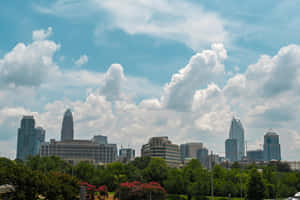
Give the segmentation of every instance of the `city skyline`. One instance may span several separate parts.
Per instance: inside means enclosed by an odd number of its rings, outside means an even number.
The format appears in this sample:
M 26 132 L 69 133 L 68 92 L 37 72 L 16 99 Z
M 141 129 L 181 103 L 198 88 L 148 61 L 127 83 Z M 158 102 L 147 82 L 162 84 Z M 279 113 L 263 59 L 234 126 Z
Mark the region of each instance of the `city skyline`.
M 116 144 L 139 149 L 151 137 L 167 135 L 174 144 L 201 142 L 208 148 L 219 154 L 223 154 L 232 116 L 237 116 L 243 123 L 248 150 L 262 149 L 264 134 L 268 128 L 273 128 L 280 136 L 282 160 L 300 160 L 300 120 L 297 116 L 300 111 L 300 79 L 300 39 L 297 34 L 300 23 L 298 12 L 300 5 L 293 1 L 261 2 L 258 9 L 258 1 L 244 2 L 238 5 L 230 1 L 223 4 L 215 0 L 200 2 L 192 0 L 180 0 L 142 1 L 116 0 L 109 1 L 56 0 L 43 2 L 29 1 L 6 1 L 0 3 L 1 38 L 0 55 L 0 155 L 15 159 L 17 146 L 17 131 L 22 115 L 33 115 L 37 124 L 47 131 L 46 140 L 53 138 L 60 141 L 61 127 L 64 111 L 70 107 L 74 115 L 74 130 L 78 139 L 89 138 L 97 134 L 106 135 Z

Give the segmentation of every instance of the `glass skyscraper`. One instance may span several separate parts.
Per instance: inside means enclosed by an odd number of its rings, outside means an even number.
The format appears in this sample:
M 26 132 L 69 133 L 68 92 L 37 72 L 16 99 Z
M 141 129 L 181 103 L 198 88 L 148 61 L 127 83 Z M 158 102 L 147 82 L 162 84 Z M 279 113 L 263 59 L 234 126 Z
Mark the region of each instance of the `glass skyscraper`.
M 74 126 L 73 122 L 73 118 L 72 113 L 70 109 L 67 109 L 64 114 L 62 125 L 61 134 L 61 141 L 68 141 L 73 140 L 74 136 L 74 130 L 73 126 Z
M 233 118 L 231 122 L 231 124 L 229 134 L 229 139 L 231 140 L 226 140 L 226 144 L 225 152 L 231 153 L 225 156 L 228 158 L 229 157 L 234 160 L 235 160 L 235 156 L 237 160 L 242 160 L 245 154 L 244 134 L 244 129 L 242 125 L 240 120 Z M 236 151 L 234 146 L 235 145 L 233 140 L 236 140 Z M 235 152 L 235 150 L 237 155 L 233 155 L 234 151 Z M 226 149 L 227 148 L 229 149 Z
M 266 133 L 264 137 L 264 160 L 266 161 L 277 160 L 277 161 L 281 160 L 281 151 L 279 141 L 279 135 L 272 131 L 270 131 Z
M 225 151 L 226 159 L 231 162 L 233 162 L 237 161 L 237 146 L 238 146 L 237 144 L 237 140 L 235 139 L 227 139 L 225 142 Z
M 25 160 L 28 156 L 33 155 L 35 155 L 39 153 L 39 148 L 41 144 L 41 143 L 45 142 L 45 131 L 42 127 L 35 128 L 35 121 L 33 117 L 34 116 L 23 116 L 22 120 L 21 121 L 21 126 L 18 130 L 17 147 L 17 159 L 20 159 Z

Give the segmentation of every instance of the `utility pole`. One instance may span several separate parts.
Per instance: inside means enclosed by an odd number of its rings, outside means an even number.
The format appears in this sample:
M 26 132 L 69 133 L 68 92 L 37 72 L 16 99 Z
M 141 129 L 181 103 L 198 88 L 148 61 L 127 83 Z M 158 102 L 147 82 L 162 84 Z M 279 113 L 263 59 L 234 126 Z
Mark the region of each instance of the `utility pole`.
M 240 164 L 240 195 L 242 200 L 243 195 L 242 190 L 242 168 L 241 170 L 242 166 Z
M 214 198 L 214 192 L 213 189 L 214 191 L 213 186 L 213 168 L 212 163 L 213 155 L 213 151 L 211 151 L 210 165 L 211 171 L 211 200 L 215 199 Z

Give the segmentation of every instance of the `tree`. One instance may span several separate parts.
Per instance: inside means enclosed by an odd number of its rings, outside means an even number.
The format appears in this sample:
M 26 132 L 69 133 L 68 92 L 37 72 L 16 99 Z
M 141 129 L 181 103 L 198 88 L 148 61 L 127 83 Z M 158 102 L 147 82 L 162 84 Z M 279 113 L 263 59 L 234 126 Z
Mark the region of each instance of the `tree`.
M 139 169 L 142 170 L 143 170 L 149 165 L 152 158 L 150 157 L 138 157 L 136 158 L 135 159 L 135 160 L 130 163 Z
M 264 198 L 265 191 L 265 187 L 261 174 L 256 170 L 258 169 L 252 168 L 250 172 L 250 177 L 247 186 L 247 191 L 246 198 L 249 200 L 263 200 Z
M 146 181 L 150 182 L 153 181 L 163 184 L 163 181 L 167 178 L 167 174 L 168 170 L 165 160 L 161 158 L 152 158 L 149 164 L 143 171 L 143 177 L 144 177 Z
M 164 185 L 169 194 L 184 194 L 184 180 L 182 171 L 179 169 L 171 169 L 168 171 L 168 175 L 167 178 L 164 182 Z

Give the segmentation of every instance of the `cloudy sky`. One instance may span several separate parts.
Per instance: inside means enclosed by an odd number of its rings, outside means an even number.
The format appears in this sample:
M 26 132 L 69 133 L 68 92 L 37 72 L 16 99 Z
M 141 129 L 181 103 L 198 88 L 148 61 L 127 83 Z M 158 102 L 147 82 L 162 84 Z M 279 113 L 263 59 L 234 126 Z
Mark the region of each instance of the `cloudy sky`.
M 240 118 L 245 129 L 248 150 L 262 147 L 264 133 L 270 128 L 279 133 L 283 160 L 300 160 L 300 60 L 300 18 L 298 12 L 300 8 L 300 0 L 262 1 L 255 0 L 244 2 L 209 0 L 199 1 L 193 0 L 66 0 L 22 1 L 0 1 L 0 156 L 15 158 L 17 129 L 23 114 L 35 115 L 36 124 L 45 128 L 47 132 L 47 141 L 51 138 L 59 139 L 62 119 L 65 109 L 72 108 L 75 124 L 75 138 L 88 139 L 97 134 L 107 135 L 111 143 L 136 148 L 139 154 L 141 145 L 152 136 L 169 136 L 172 142 L 179 144 L 186 142 L 202 142 L 210 149 L 222 155 L 224 154 L 224 141 L 228 136 L 230 122 L 233 116 Z

